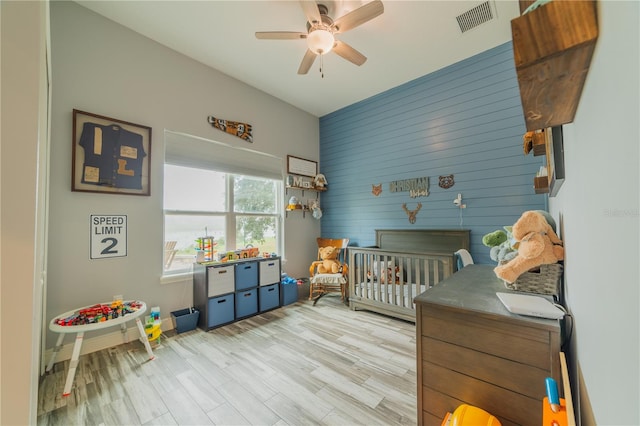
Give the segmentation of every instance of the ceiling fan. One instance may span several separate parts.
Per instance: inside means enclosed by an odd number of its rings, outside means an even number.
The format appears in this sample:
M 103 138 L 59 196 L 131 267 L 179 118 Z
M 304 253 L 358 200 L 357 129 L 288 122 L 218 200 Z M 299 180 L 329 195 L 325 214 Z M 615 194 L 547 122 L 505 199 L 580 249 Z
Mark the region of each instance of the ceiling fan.
M 273 31 L 255 33 L 256 38 L 281 40 L 294 39 L 307 39 L 308 48 L 298 70 L 298 74 L 306 74 L 314 62 L 317 56 L 322 56 L 332 51 L 347 60 L 359 66 L 365 62 L 367 58 L 345 42 L 335 39 L 335 34 L 343 33 L 359 26 L 378 16 L 384 12 L 384 6 L 380 0 L 374 0 L 334 20 L 327 15 L 328 9 L 326 5 L 310 1 L 301 0 L 300 3 L 307 19 L 307 32 Z

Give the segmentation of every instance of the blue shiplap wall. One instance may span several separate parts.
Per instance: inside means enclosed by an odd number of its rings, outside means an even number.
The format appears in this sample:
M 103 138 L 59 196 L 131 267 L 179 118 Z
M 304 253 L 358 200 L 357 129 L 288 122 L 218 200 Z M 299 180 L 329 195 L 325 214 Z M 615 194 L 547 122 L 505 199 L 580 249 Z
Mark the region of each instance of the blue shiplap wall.
M 476 263 L 491 263 L 489 249 L 480 242 L 484 234 L 514 223 L 523 211 L 546 208 L 546 195 L 536 195 L 533 190 L 533 178 L 545 158 L 523 155 L 522 136 L 526 130 L 522 112 L 511 42 L 502 45 L 448 67 L 322 117 L 320 121 L 320 169 L 329 182 L 328 191 L 322 194 L 323 215 L 321 225 L 323 237 L 350 237 L 352 245 L 366 246 L 375 244 L 375 229 L 471 229 L 471 252 Z M 430 194 L 426 197 L 411 198 L 408 192 L 389 192 L 389 182 L 419 177 L 430 177 Z M 410 224 L 402 206 L 403 202 L 413 211 L 419 201 L 423 204 L 415 224 Z M 438 187 L 438 176 L 454 174 L 455 184 L 450 190 Z M 467 209 L 459 209 L 452 203 L 459 192 Z M 382 184 L 383 192 L 377 197 L 372 194 L 373 184 Z

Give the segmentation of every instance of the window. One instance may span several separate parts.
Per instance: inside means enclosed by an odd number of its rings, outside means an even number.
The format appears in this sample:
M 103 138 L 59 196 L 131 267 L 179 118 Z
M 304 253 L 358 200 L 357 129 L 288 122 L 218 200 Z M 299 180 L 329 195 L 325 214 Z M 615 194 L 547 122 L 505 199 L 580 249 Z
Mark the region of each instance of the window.
M 218 254 L 250 246 L 259 247 L 260 252 L 281 252 L 282 242 L 282 186 L 281 169 L 274 173 L 276 162 L 279 168 L 282 160 L 244 149 L 239 156 L 235 148 L 213 142 L 190 138 L 185 136 L 165 133 L 166 146 L 164 172 L 164 275 L 170 275 L 190 272 L 199 246 L 198 239 L 205 236 L 214 236 L 214 259 L 218 259 Z M 194 151 L 193 160 L 184 154 L 190 150 Z M 235 161 L 243 167 L 232 167 Z M 264 170 L 255 167 L 263 163 Z M 224 161 L 225 154 L 228 161 Z
M 169 250 L 165 264 L 165 272 L 172 274 L 189 271 L 194 261 L 198 244 L 197 239 L 206 236 L 214 236 L 214 251 L 221 253 L 249 246 L 259 247 L 261 252 L 279 252 L 280 211 L 277 197 L 282 183 L 271 179 L 229 174 L 215 171 L 165 164 L 164 171 L 164 188 L 165 242 L 177 242 Z

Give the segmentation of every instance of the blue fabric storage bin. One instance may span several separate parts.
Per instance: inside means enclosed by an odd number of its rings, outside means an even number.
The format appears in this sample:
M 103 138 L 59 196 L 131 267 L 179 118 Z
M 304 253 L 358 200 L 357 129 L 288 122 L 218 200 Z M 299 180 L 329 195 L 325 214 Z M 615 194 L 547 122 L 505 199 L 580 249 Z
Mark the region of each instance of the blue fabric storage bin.
M 243 262 L 235 265 L 235 290 L 242 290 L 252 288 L 258 286 L 258 265 L 257 261 L 252 261 L 250 262 Z
M 235 319 L 234 310 L 234 294 L 228 294 L 226 295 L 210 298 L 208 302 L 208 323 L 207 325 L 209 328 L 224 324 L 231 322 Z
M 258 298 L 257 296 L 258 292 L 256 288 L 249 290 L 236 292 L 236 298 L 235 302 L 236 308 L 236 318 L 240 318 L 252 315 L 257 313 L 258 309 Z
M 263 286 L 259 288 L 259 304 L 260 312 L 262 312 L 279 307 L 280 305 L 279 287 L 278 283 L 267 286 Z
M 280 282 L 281 277 L 280 268 L 280 259 L 267 259 L 259 262 L 259 276 L 260 286 L 265 286 Z
M 298 298 L 298 287 L 297 283 L 293 284 L 286 284 L 280 283 L 281 305 L 283 306 L 288 305 L 297 302 Z
M 184 332 L 189 331 L 195 329 L 199 318 L 199 312 L 196 308 L 192 310 L 187 308 L 171 312 L 170 314 L 174 321 L 174 327 L 178 334 Z

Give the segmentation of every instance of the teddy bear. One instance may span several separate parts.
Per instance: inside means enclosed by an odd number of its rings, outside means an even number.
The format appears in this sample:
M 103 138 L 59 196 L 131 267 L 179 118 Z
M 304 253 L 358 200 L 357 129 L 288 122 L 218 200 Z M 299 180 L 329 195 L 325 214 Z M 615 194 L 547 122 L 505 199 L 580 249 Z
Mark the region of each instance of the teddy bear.
M 517 254 L 517 250 L 512 245 L 511 226 L 505 226 L 503 230 L 497 230 L 483 236 L 482 241 L 485 246 L 490 247 L 490 258 L 494 261 L 500 264 L 505 263 L 513 259 Z
M 543 215 L 537 211 L 525 211 L 512 228 L 512 236 L 518 243 L 518 252 L 514 259 L 507 263 L 498 266 L 493 270 L 499 278 L 509 283 L 515 282 L 520 275 L 543 264 L 553 264 L 564 259 L 564 249 L 561 241 Z
M 341 249 L 331 246 L 319 248 L 319 252 L 321 260 L 313 262 L 311 266 L 312 276 L 313 274 L 313 270 L 317 267 L 317 272 L 320 274 L 326 274 L 337 273 L 341 272 L 341 264 L 336 260 Z

